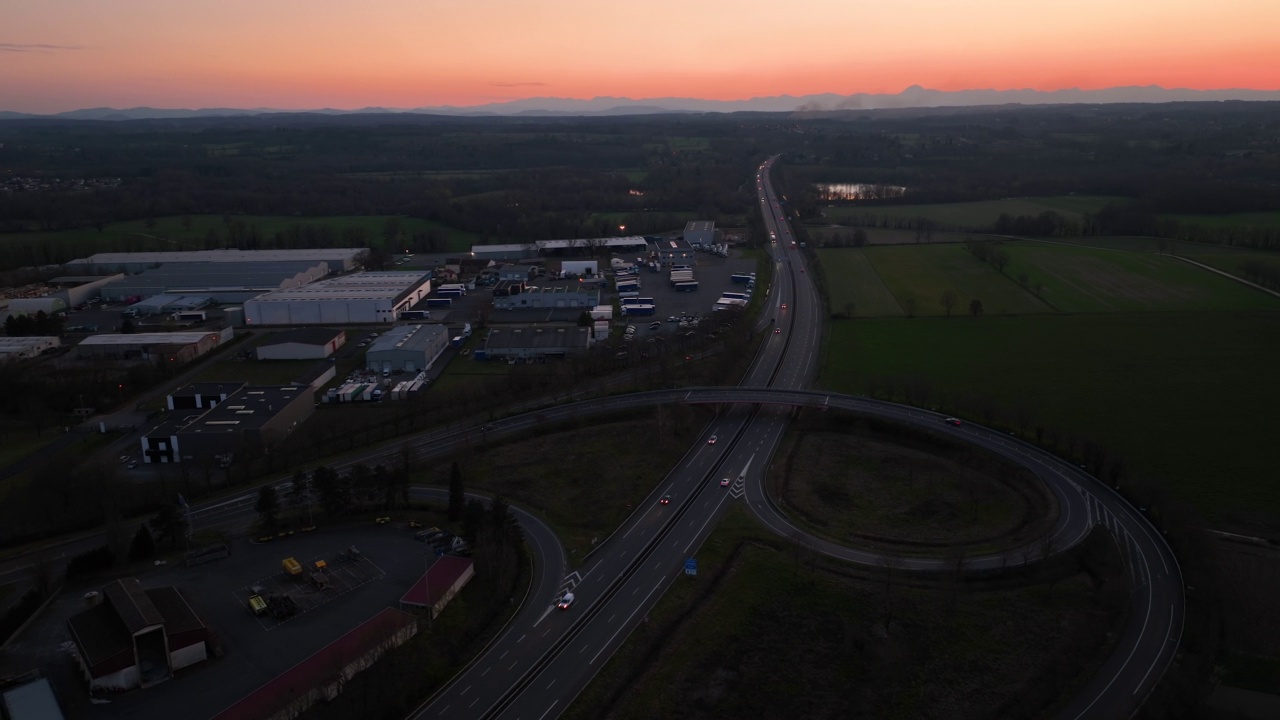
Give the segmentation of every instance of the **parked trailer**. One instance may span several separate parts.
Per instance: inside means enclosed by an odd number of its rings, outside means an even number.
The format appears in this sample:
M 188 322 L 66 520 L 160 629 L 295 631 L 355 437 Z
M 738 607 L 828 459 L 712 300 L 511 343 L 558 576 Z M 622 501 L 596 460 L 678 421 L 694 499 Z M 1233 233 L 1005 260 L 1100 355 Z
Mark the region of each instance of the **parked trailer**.
M 468 288 L 465 284 L 456 283 L 454 284 L 446 284 L 439 286 L 438 290 L 457 290 L 465 295 Z
M 622 300 L 620 304 L 624 306 L 633 305 L 657 304 L 653 298 L 630 297 Z
M 620 298 L 626 299 L 627 298 L 635 298 L 639 297 L 639 292 L 634 290 L 627 291 L 623 291 L 619 293 Z
M 730 292 L 724 292 L 721 296 L 722 299 L 742 300 L 744 304 L 750 297 L 748 293 Z
M 755 278 L 754 274 L 735 274 L 731 276 L 731 282 L 738 284 L 745 284 L 754 282 Z
M 675 290 L 679 292 L 696 292 L 699 288 L 699 283 L 695 281 L 690 281 L 686 282 L 675 283 Z
M 443 298 L 459 298 L 461 297 L 466 293 L 460 289 L 441 288 L 437 290 L 437 296 Z
M 427 298 L 425 302 L 428 307 L 442 307 L 446 308 L 450 307 L 453 301 L 453 297 L 437 297 L 435 298 Z
M 407 310 L 399 312 L 399 320 L 420 320 L 429 319 L 430 315 L 429 311 L 423 310 Z
M 629 316 L 651 316 L 656 314 L 656 306 L 651 304 L 646 305 L 637 305 L 625 306 L 623 309 L 623 314 Z

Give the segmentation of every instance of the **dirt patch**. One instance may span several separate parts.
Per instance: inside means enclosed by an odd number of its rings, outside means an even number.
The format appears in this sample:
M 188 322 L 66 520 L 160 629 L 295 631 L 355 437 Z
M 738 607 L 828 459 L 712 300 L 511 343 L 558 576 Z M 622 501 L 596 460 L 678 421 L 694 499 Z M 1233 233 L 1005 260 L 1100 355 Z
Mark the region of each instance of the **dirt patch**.
M 1037 479 L 1028 472 L 989 456 L 942 445 L 929 449 L 916 440 L 909 445 L 872 434 L 832 431 L 799 432 L 787 455 L 779 500 L 785 508 L 836 540 L 924 546 L 978 546 L 1030 539 L 1052 513 Z

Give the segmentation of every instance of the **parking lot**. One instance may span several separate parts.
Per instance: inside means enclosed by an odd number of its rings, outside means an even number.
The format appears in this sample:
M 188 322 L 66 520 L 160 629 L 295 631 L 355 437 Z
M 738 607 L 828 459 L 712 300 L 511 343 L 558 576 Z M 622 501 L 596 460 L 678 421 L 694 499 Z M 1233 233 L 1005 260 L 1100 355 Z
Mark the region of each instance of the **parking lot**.
M 231 543 L 231 557 L 196 567 L 137 565 L 123 573 L 138 577 L 144 587 L 175 586 L 208 628 L 220 655 L 179 673 L 177 677 L 144 690 L 112 697 L 110 704 L 90 704 L 85 681 L 74 665 L 67 619 L 86 609 L 85 592 L 100 589 L 110 578 L 69 585 L 27 629 L 13 639 L 0 656 L 0 674 L 16 674 L 38 667 L 49 677 L 68 717 L 93 718 L 140 717 L 210 717 L 386 607 L 393 607 L 434 558 L 431 548 L 414 539 L 414 531 L 403 523 L 371 524 L 290 536 L 260 545 L 237 539 Z M 249 587 L 267 583 L 297 599 L 301 612 L 282 622 L 267 622 L 248 611 Z M 284 579 L 281 560 L 288 556 L 314 569 L 315 559 L 328 561 L 329 589 L 313 592 L 308 577 Z M 340 555 L 353 545 L 360 549 L 361 559 L 342 561 Z
M 353 590 L 386 575 L 378 565 L 358 551 L 354 555 L 348 550 L 303 559 L 297 557 L 302 571 L 297 575 L 290 575 L 282 569 L 241 588 L 233 594 L 249 614 L 254 615 L 262 628 L 269 631 L 313 611 Z M 251 597 L 260 597 L 266 605 L 259 613 L 250 606 Z

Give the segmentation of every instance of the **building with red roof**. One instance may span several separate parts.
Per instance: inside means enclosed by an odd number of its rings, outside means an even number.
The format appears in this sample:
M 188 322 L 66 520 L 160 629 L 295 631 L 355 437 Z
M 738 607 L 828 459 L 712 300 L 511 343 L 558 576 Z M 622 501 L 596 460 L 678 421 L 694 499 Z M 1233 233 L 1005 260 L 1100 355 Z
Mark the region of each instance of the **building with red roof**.
M 471 558 L 451 555 L 444 555 L 437 558 L 424 575 L 405 594 L 400 600 L 401 607 L 430 608 L 432 619 L 436 618 L 448 603 L 474 576 L 474 564 Z

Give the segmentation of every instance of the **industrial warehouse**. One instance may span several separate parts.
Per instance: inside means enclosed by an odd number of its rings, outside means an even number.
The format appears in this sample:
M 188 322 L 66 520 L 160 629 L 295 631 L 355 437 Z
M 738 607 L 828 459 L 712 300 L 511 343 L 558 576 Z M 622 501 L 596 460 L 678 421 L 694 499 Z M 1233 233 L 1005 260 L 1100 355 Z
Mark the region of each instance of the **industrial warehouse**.
M 148 432 L 141 440 L 142 455 L 145 463 L 170 463 L 218 460 L 225 464 L 236 451 L 247 447 L 262 450 L 284 438 L 314 412 L 314 388 L 305 385 L 265 386 L 241 385 L 228 393 L 224 387 L 210 391 L 208 382 L 187 387 L 168 398 L 170 408 L 180 409 L 191 404 L 186 396 L 196 392 L 198 405 L 189 413 L 175 413 L 173 418 Z
M 407 310 L 429 294 L 431 289 L 431 275 L 420 272 L 381 271 L 359 273 L 326 279 L 301 287 L 268 293 L 247 301 L 243 305 L 246 325 L 293 325 L 390 323 L 396 320 L 400 311 Z
M 429 368 L 448 345 L 448 331 L 440 325 L 413 324 L 395 327 L 387 331 L 375 340 L 366 353 L 366 368 L 376 372 L 415 372 Z

